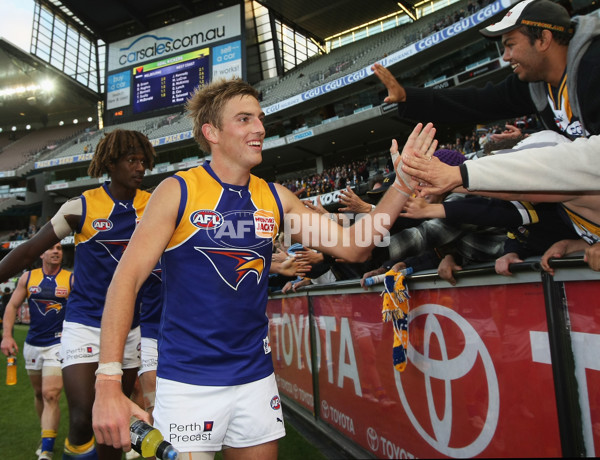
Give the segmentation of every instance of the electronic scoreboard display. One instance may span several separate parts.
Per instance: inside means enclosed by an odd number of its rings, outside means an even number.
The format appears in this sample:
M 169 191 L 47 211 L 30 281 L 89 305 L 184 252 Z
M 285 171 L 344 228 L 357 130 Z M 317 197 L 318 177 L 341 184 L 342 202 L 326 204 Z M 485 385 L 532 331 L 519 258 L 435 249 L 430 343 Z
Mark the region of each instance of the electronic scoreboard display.
M 105 122 L 110 125 L 154 117 L 181 111 L 186 102 L 196 89 L 220 78 L 245 78 L 245 53 L 242 3 L 189 19 L 111 43 L 108 47 L 106 70 Z
M 202 86 L 208 81 L 209 71 L 209 49 L 207 48 L 175 57 L 133 68 L 133 93 L 132 110 L 134 114 L 160 109 L 184 103 L 198 86 Z

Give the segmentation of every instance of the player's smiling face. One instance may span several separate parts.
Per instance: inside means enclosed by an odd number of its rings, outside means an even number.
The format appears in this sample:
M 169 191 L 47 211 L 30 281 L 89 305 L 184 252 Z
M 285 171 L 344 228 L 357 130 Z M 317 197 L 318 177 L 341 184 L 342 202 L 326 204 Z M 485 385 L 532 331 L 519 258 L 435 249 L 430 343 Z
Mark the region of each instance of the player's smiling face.
M 216 148 L 231 161 L 240 162 L 249 168 L 256 166 L 262 161 L 262 148 L 265 135 L 264 123 L 264 114 L 258 101 L 252 96 L 233 97 L 225 104 L 221 116 L 221 129 L 214 129 L 217 140 Z

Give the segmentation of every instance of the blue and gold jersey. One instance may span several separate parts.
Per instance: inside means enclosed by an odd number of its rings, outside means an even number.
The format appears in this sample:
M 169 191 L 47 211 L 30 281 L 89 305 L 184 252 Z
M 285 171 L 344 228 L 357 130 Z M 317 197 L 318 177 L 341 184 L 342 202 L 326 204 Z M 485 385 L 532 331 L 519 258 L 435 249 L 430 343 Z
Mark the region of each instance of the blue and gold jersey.
M 25 341 L 30 345 L 43 347 L 58 344 L 60 340 L 67 302 L 72 286 L 72 272 L 62 269 L 55 275 L 48 275 L 40 268 L 28 272 L 26 287 L 30 318 L 30 327 Z
M 584 132 L 579 118 L 574 115 L 571 107 L 567 85 L 568 81 L 566 71 L 562 77 L 559 86 L 555 88 L 548 83 L 546 86 L 546 91 L 549 103 L 551 108 L 554 113 L 554 119 L 557 126 L 563 134 L 573 140 L 579 137 L 589 137 L 588 131 Z
M 100 187 L 82 193 L 82 214 L 80 223 L 75 233 L 75 258 L 74 271 L 76 275 L 73 291 L 69 298 L 66 320 L 94 327 L 100 327 L 106 293 L 114 272 L 136 226 L 142 216 L 150 196 L 148 192 L 138 190 L 133 200 L 116 200 L 111 196 L 107 182 Z M 132 327 L 139 325 L 139 306 L 136 306 Z
M 207 162 L 201 166 L 173 176 L 180 182 L 181 197 L 176 228 L 161 259 L 164 309 L 159 336 L 159 359 L 157 376 L 190 384 L 219 386 L 244 384 L 270 375 L 273 371 L 266 312 L 268 275 L 272 256 L 273 240 L 278 233 L 283 214 L 280 200 L 273 185 L 252 175 L 247 187 L 222 183 Z

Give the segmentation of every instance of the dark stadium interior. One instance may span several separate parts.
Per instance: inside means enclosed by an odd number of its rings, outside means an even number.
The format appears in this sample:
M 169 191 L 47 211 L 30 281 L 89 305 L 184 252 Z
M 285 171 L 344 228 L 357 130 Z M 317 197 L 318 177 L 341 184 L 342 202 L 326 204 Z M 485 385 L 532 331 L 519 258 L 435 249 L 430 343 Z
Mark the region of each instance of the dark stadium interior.
M 354 83 L 268 115 L 266 121 L 267 137 L 277 135 L 283 138 L 303 126 L 310 128 L 327 119 L 343 118 L 334 128 L 306 137 L 300 142 L 285 142 L 263 151 L 263 163 L 252 172 L 269 180 L 285 178 L 294 172 L 316 168 L 317 162 L 326 168 L 375 155 L 385 155 L 393 138 L 403 141 L 414 125 L 412 121 L 400 120 L 393 105 L 377 116 L 357 118 L 350 115 L 364 107 L 380 107 L 387 93 L 377 77 L 371 76 Z M 0 83 L 3 88 L 18 84 L 25 85 L 48 78 L 60 82 L 50 97 L 41 92 L 34 97 L 3 97 L 0 101 L 0 126 L 5 127 L 1 135 L 14 138 L 25 135 L 21 128 L 13 133 L 8 132 L 10 125 L 29 126 L 34 130 L 56 125 L 59 120 L 78 120 L 82 128 L 97 126 L 99 106 L 105 103 L 105 95 L 69 77 L 47 62 L 0 39 Z M 135 0 L 94 2 L 39 0 L 39 5 L 68 21 L 83 34 L 93 40 L 109 43 L 229 6 L 240 4 L 238 0 L 205 1 L 201 0 L 183 0 L 172 2 L 156 0 L 141 1 Z M 279 0 L 266 0 L 259 3 L 267 7 L 274 17 L 322 45 L 326 38 L 399 10 L 399 3 L 392 1 L 378 2 L 368 7 L 356 0 L 341 0 L 326 4 L 320 1 L 294 2 Z M 403 83 L 418 86 L 446 75 L 457 75 L 474 63 L 495 57 L 495 61 L 500 62 L 501 51 L 497 43 L 484 39 L 474 27 L 393 65 L 389 68 Z M 54 201 L 54 206 L 90 187 L 90 180 L 74 180 L 87 177 L 87 162 L 68 165 L 62 164 L 45 168 L 38 176 L 38 189 L 44 189 L 43 182 L 59 181 L 68 182 L 68 187 L 35 194 L 29 193 L 7 209 L 0 209 L 2 215 L 25 215 L 41 206 L 40 200 Z M 249 82 L 266 92 L 263 107 L 277 101 L 267 90 L 281 81 L 298 82 L 300 92 L 306 87 L 313 87 L 320 82 L 305 74 L 316 58 L 312 58 L 268 81 L 253 80 L 249 77 L 259 75 L 260 62 L 253 58 L 251 28 L 246 24 L 247 72 Z M 190 157 L 203 156 L 192 138 L 157 147 L 158 163 L 176 163 Z M 511 68 L 501 65 L 480 74 L 473 72 L 467 79 L 468 84 L 479 85 L 503 79 Z M 0 179 L 0 183 L 22 188 L 32 181 L 33 167 L 31 163 Z M 474 127 L 449 125 L 437 126 L 439 142 L 453 142 L 457 132 L 467 132 Z M 366 63 L 372 63 L 384 56 L 380 52 L 348 47 L 366 54 Z M 147 187 L 154 186 L 171 172 L 148 175 L 145 181 Z M 175 107 L 157 114 L 169 118 L 182 115 L 183 107 Z M 329 53 L 349 59 L 344 46 Z M 460 0 L 452 8 L 467 8 L 468 0 Z M 43 214 L 48 215 L 56 210 L 51 208 Z M 411 4 L 405 2 L 403 6 L 411 10 Z M 97 77 L 104 84 L 104 74 Z
M 97 119 L 97 103 L 104 97 L 69 78 L 60 77 L 60 72 L 47 63 L 0 40 L 0 80 L 9 85 L 15 82 L 38 81 L 44 76 L 60 79 L 60 89 L 51 97 L 5 100 L 0 111 L 0 126 L 6 126 L 17 121 L 35 128 L 54 124 L 60 119 L 77 119 L 81 122 L 90 117 Z M 324 165 L 362 157 L 387 150 L 392 137 L 403 139 L 413 124 L 400 121 L 392 109 L 386 116 L 340 127 L 330 134 L 311 137 L 300 143 L 288 144 L 276 149 L 265 150 L 263 164 L 254 172 L 272 180 L 280 174 L 313 167 L 317 157 L 323 157 Z M 83 2 L 69 0 L 61 2 L 83 22 L 88 33 L 107 42 L 121 39 L 213 10 L 217 7 L 224 7 L 237 2 L 182 1 L 176 2 L 154 1 L 129 1 Z M 365 8 L 363 3 L 353 0 L 335 2 L 325 5 L 319 1 L 291 2 L 270 0 L 262 3 L 287 22 L 321 43 L 327 37 L 398 10 L 397 2 L 387 1 Z M 295 108 L 279 112 L 267 118 L 267 135 L 277 126 L 289 119 L 302 121 L 304 114 L 316 111 L 334 112 L 334 104 L 367 91 L 378 92 L 380 101 L 386 96 L 382 86 L 374 76 L 352 85 L 342 95 L 338 90 L 302 105 L 301 113 Z M 431 53 L 426 52 L 403 63 L 392 70 L 405 74 L 405 79 L 423 80 L 425 73 L 436 74 L 430 63 Z M 474 40 L 472 31 L 458 37 L 449 44 L 436 47 L 437 57 L 460 51 L 463 44 Z M 196 149 L 193 142 L 181 142 L 176 148 L 192 152 Z M 491 75 L 485 75 L 486 80 L 503 78 L 506 69 L 501 69 Z M 453 137 L 456 126 L 440 127 L 442 137 L 447 130 L 449 138 Z M 42 0 L 41 4 L 56 11 L 55 2 Z M 189 156 L 188 152 L 182 152 L 181 158 Z M 81 191 L 69 189 L 69 194 Z M 153 177 L 151 183 L 159 178 Z

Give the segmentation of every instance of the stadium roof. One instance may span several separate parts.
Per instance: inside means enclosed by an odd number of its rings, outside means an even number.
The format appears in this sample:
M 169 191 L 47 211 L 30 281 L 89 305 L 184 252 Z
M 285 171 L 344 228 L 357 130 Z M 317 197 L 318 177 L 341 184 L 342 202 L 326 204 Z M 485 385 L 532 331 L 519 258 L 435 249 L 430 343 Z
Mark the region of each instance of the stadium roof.
M 21 95 L 4 94 L 0 96 L 0 126 L 5 130 L 13 126 L 22 127 L 29 124 L 33 127 L 39 128 L 46 123 L 56 126 L 61 120 L 69 124 L 75 117 L 80 121 L 85 121 L 89 115 L 97 120 L 95 109 L 98 98 L 96 93 L 70 79 L 49 64 L 22 50 L 10 42 L 0 38 L 0 90 L 17 86 L 26 87 L 34 85 L 39 85 L 46 81 L 54 81 L 55 89 L 50 96 L 42 90 Z
M 163 26 L 169 23 L 176 22 L 239 3 L 237 0 L 107 0 L 95 2 L 76 0 L 59 0 L 98 36 L 108 43 Z M 319 0 L 304 0 L 300 1 L 282 0 L 258 0 L 282 19 L 320 41 L 328 37 L 400 10 L 397 0 L 382 0 L 366 5 L 364 1 L 356 0 L 334 0 L 330 2 Z M 412 0 L 404 0 L 404 4 L 411 8 Z M 43 0 L 43 3 L 56 3 L 49 0 Z
M 82 121 L 91 116 L 96 120 L 95 106 L 99 98 L 94 92 L 66 77 L 47 63 L 23 51 L 8 41 L 0 39 L 0 89 L 12 87 L 16 85 L 27 86 L 46 80 L 53 80 L 57 82 L 55 94 L 49 99 L 40 94 L 35 97 L 0 97 L 0 125 L 5 131 L 15 125 L 22 127 L 28 124 L 37 129 L 47 123 L 54 126 L 61 120 L 68 124 L 75 118 Z M 108 43 L 151 30 L 173 22 L 177 22 L 234 4 L 239 4 L 238 0 L 107 0 L 99 2 L 75 0 L 37 0 L 42 4 L 55 11 L 61 10 L 78 18 L 92 38 L 99 38 Z M 397 2 L 390 0 L 376 2 L 365 9 L 365 3 L 357 0 L 340 0 L 329 2 L 318 0 L 293 1 L 285 0 L 263 0 L 259 2 L 269 8 L 273 13 L 307 34 L 319 40 L 399 10 Z

